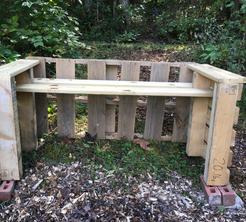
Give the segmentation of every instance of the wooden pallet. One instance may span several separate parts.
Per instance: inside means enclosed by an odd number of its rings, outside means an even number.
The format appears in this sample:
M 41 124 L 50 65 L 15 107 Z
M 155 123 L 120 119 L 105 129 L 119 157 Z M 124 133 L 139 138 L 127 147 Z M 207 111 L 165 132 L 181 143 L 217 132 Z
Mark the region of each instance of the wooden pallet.
M 239 100 L 245 78 L 227 71 L 208 65 L 204 65 L 193 63 L 180 63 L 110 60 L 72 59 L 63 59 L 39 57 L 33 57 L 24 60 L 20 60 L 0 67 L 0 180 L 19 180 L 22 174 L 21 149 L 29 151 L 37 148 L 37 138 L 48 132 L 47 121 L 47 115 L 48 99 L 56 100 L 58 108 L 58 115 L 57 127 L 59 136 L 71 138 L 75 137 L 75 100 L 88 103 L 88 132 L 99 139 L 117 139 L 126 138 L 130 140 L 136 135 L 135 128 L 136 110 L 137 106 L 146 106 L 146 117 L 144 131 L 142 136 L 146 139 L 162 140 L 187 143 L 186 151 L 188 156 L 202 156 L 205 160 L 204 180 L 209 185 L 225 185 L 229 183 L 229 172 L 228 167 L 231 161 L 232 153 L 229 148 L 234 144 L 235 132 L 232 127 L 237 121 L 239 110 L 235 104 Z M 166 111 L 174 113 L 174 120 L 172 134 L 168 135 L 163 134 L 163 123 Z M 88 80 L 76 79 L 76 64 L 87 66 L 87 72 Z M 46 79 L 46 63 L 55 64 L 56 79 Z M 141 67 L 150 67 L 150 81 L 139 81 Z M 178 77 L 172 78 L 172 69 L 178 70 Z

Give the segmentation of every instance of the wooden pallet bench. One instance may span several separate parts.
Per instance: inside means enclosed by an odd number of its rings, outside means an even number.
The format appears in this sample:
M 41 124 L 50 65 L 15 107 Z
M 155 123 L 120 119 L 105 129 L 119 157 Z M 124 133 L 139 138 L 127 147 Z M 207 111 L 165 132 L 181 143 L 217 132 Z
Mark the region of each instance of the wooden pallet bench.
M 135 122 L 137 106 L 146 106 L 146 117 L 143 138 L 148 139 L 161 140 L 177 142 L 186 142 L 186 151 L 188 156 L 202 156 L 205 160 L 204 179 L 207 185 L 219 186 L 229 184 L 229 168 L 232 156 L 230 147 L 234 145 L 235 133 L 233 126 L 237 121 L 239 110 L 235 103 L 240 100 L 245 77 L 205 64 L 134 61 L 77 59 L 64 59 L 41 57 L 32 57 L 0 66 L 0 180 L 20 180 L 22 172 L 21 150 L 29 151 L 37 148 L 39 137 L 48 132 L 48 119 L 47 115 L 48 99 L 55 99 L 57 104 L 57 127 L 59 136 L 71 138 L 75 137 L 75 100 L 88 103 L 88 132 L 92 135 L 97 135 L 97 139 L 118 139 L 125 138 L 132 140 L 135 134 Z M 172 135 L 163 135 L 165 111 L 171 109 L 174 115 Z M 86 66 L 88 79 L 77 79 L 75 75 L 77 65 Z M 148 67 L 150 71 L 150 81 L 139 81 L 141 67 Z M 53 64 L 56 75 L 55 79 L 46 78 L 47 64 Z M 178 75 L 170 81 L 171 72 L 173 68 Z M 146 102 L 138 98 L 147 97 Z

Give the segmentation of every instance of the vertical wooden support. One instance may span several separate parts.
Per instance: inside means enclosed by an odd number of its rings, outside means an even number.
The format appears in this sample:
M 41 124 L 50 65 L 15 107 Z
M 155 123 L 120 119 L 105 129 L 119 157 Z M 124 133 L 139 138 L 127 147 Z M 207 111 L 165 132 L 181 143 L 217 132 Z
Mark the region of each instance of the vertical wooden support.
M 190 103 L 191 99 L 186 97 L 177 97 L 176 100 L 175 116 L 174 121 L 173 130 L 172 141 L 175 142 L 186 142 L 187 140 L 187 134 L 188 124 L 190 109 Z M 180 68 L 179 82 L 192 82 L 192 70 L 188 69 L 186 65 L 181 65 Z
M 106 104 L 106 132 L 109 133 L 113 133 L 115 132 L 116 122 L 115 117 L 116 119 L 116 105 L 114 105 Z M 107 65 L 106 68 L 106 79 L 109 80 L 117 80 L 118 68 L 118 66 Z M 114 98 L 112 97 L 107 97 L 110 98 Z
M 145 121 L 144 138 L 146 139 L 150 139 L 161 140 L 162 132 L 162 128 L 164 115 L 165 97 L 148 97 L 147 104 L 146 123 Z M 153 64 L 151 68 L 151 72 L 150 81 L 159 82 L 167 82 L 169 77 L 170 69 L 170 65 L 168 64 Z
M 0 78 L 0 180 L 19 180 L 22 174 L 22 160 L 21 155 L 20 134 L 18 120 L 17 102 L 16 97 L 15 83 L 14 78 L 12 78 L 8 75 L 2 75 Z
M 204 175 L 205 181 L 207 185 L 218 186 L 225 185 L 229 183 L 229 177 L 230 173 L 227 167 L 230 153 L 231 140 L 233 132 L 234 114 L 238 93 L 238 85 L 222 83 L 216 83 L 214 89 L 214 93 L 213 98 L 209 132 L 208 139 L 209 139 L 208 144 L 206 155 Z
M 189 121 L 189 126 L 187 138 L 186 152 L 188 156 L 203 156 L 204 150 L 204 137 L 206 128 L 207 114 L 208 110 L 209 98 L 193 98 L 191 103 L 191 107 Z M 193 73 L 193 87 L 202 89 L 206 89 L 210 87 L 211 81 L 208 79 L 202 76 L 197 73 Z
M 36 114 L 35 101 L 35 97 L 33 93 L 19 92 L 18 91 L 17 96 L 18 112 L 20 129 L 21 141 L 21 146 L 22 150 L 30 151 L 37 148 L 37 133 Z M 33 76 L 33 71 L 32 69 L 16 76 L 16 84 L 30 83 Z
M 44 134 L 48 132 L 48 105 L 47 94 L 36 93 L 35 96 L 36 107 L 37 127 L 37 133 L 38 137 L 42 137 L 43 135 Z M 45 58 L 39 57 L 34 57 L 34 59 L 38 59 L 40 61 L 39 65 L 35 66 L 33 69 L 34 73 L 33 74 L 35 78 L 46 78 L 46 69 Z
M 105 133 L 106 129 L 105 120 L 106 105 L 105 96 L 89 95 L 88 98 L 88 131 L 92 136 L 96 135 L 98 139 L 105 139 Z M 106 64 L 105 62 L 97 61 L 89 61 L 88 64 L 88 79 L 101 80 L 105 80 L 106 78 Z
M 57 115 L 58 135 L 61 137 L 75 138 L 75 96 L 73 95 L 57 95 L 57 104 L 58 110 Z M 73 59 L 58 59 L 56 63 L 56 78 L 65 79 L 74 79 L 75 77 L 75 64 Z
M 118 133 L 118 138 L 120 138 L 133 139 L 134 135 L 135 120 L 137 103 L 137 97 L 135 96 L 120 96 L 119 108 L 119 112 Z M 140 64 L 136 62 L 124 62 L 122 65 L 121 80 L 124 80 L 135 81 L 139 80 L 140 70 Z

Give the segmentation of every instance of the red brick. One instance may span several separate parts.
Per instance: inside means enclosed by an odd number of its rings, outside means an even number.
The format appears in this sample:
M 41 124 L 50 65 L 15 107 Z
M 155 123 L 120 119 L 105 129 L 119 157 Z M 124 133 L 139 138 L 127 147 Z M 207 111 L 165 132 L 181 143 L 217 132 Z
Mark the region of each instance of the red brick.
M 10 200 L 14 189 L 14 181 L 3 181 L 1 185 L 0 186 L 0 201 L 6 201 Z
M 219 191 L 221 192 L 222 198 L 222 204 L 225 206 L 230 206 L 235 205 L 236 197 L 236 193 L 233 191 L 231 186 L 229 185 L 225 185 L 227 186 L 218 186 Z
M 221 205 L 222 203 L 222 198 L 221 194 L 219 190 L 216 186 L 210 186 L 206 185 L 205 181 L 204 180 L 202 175 L 201 177 L 200 177 L 204 193 L 207 200 L 210 205 Z

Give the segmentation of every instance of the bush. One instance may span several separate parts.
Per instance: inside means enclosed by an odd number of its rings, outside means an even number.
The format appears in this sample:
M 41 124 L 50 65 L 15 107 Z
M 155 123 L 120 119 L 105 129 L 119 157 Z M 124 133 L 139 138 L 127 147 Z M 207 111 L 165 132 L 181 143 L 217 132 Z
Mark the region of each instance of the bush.
M 59 56 L 63 55 L 72 56 L 77 52 L 79 48 L 83 47 L 84 45 L 80 43 L 80 34 L 77 20 L 69 15 L 64 9 L 57 5 L 55 1 L 27 0 L 18 0 L 11 4 L 7 3 L 4 1 L 0 3 L 0 11 L 3 18 L 0 23 L 1 32 L 0 35 L 0 39 L 3 49 L 9 46 L 14 50 L 19 52 L 22 54 L 30 53 L 37 54 L 42 54 L 54 56 Z M 5 49 L 3 54 L 8 54 L 8 50 Z M 7 19 L 3 17 L 8 13 Z

